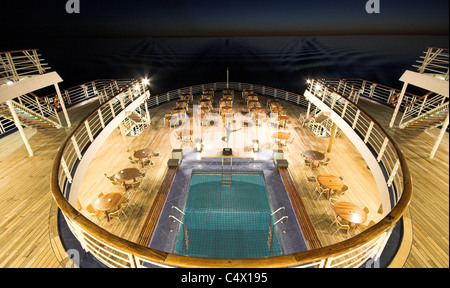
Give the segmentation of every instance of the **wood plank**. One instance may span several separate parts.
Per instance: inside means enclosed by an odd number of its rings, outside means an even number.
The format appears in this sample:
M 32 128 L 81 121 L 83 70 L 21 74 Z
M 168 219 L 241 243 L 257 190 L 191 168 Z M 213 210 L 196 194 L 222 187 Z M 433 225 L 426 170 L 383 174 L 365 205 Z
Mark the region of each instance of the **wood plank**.
M 323 247 L 319 238 L 308 214 L 301 199 L 293 181 L 287 168 L 278 168 L 283 181 L 285 187 L 291 200 L 292 205 L 295 212 L 304 237 L 310 250 L 315 249 Z
M 168 194 L 170 190 L 175 176 L 177 171 L 177 167 L 170 167 L 167 172 L 164 180 L 161 186 L 149 212 L 139 235 L 137 243 L 146 247 L 148 247 L 159 218 L 159 216 L 163 208 Z

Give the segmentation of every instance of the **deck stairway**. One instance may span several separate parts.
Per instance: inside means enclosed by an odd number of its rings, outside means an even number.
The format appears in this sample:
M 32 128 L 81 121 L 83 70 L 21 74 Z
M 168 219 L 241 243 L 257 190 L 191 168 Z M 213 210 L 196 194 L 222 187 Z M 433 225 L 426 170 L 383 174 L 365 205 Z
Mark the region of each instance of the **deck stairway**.
M 148 126 L 148 122 L 146 118 L 139 113 L 135 111 L 131 111 L 123 121 L 122 123 L 124 124 L 126 131 L 126 136 L 137 136 L 141 134 Z
M 405 105 L 404 112 L 400 121 L 399 128 L 404 129 L 425 130 L 439 126 L 444 122 L 449 112 L 449 100 L 447 95 L 443 95 L 430 91 L 423 96 L 416 99 L 411 103 Z M 444 83 L 449 81 L 441 80 Z
M 424 130 L 439 126 L 444 122 L 449 112 L 449 106 L 448 102 L 438 107 L 437 107 L 426 113 L 421 113 L 421 114 L 406 122 L 402 123 L 399 127 L 403 129 L 406 128 L 416 130 Z
M 41 56 L 36 49 L 30 50 L 23 50 L 0 52 L 0 129 L 0 133 L 8 131 L 3 127 L 5 123 L 9 132 L 14 127 L 10 122 L 15 123 L 13 114 L 17 114 L 20 124 L 14 125 L 24 126 L 35 129 L 39 131 L 53 129 L 62 127 L 56 108 L 35 95 L 33 92 L 51 85 L 55 85 L 62 80 L 56 72 L 50 72 L 48 64 L 43 62 Z
M 429 91 L 423 96 L 416 99 L 410 104 L 406 104 L 403 115 L 400 121 L 399 128 L 406 129 L 424 130 L 442 125 L 446 119 L 449 112 L 449 96 L 448 92 L 449 70 L 449 56 L 448 49 L 442 48 L 429 47 L 425 53 L 421 60 L 417 61 L 419 65 L 412 65 L 417 68 L 417 72 L 420 76 L 413 74 L 407 78 L 411 84 L 416 85 Z M 426 86 L 426 83 L 431 82 L 434 84 Z
M 56 112 L 53 108 L 49 106 L 44 102 L 36 102 L 40 106 L 34 105 L 28 105 L 23 102 L 21 104 L 13 100 L 10 100 L 20 120 L 23 125 L 29 128 L 35 129 L 39 131 L 43 131 L 55 129 L 58 129 L 62 127 Z M 0 103 L 0 116 L 9 120 L 14 121 L 13 117 L 9 108 L 6 103 Z M 51 113 L 45 113 L 44 110 L 46 110 Z M 36 112 L 36 108 L 40 110 Z
M 305 125 L 316 135 L 320 137 L 330 137 L 330 136 L 332 132 L 333 125 L 333 121 L 321 111 L 316 113 L 313 111 L 312 115 L 314 115 Z M 340 129 L 337 129 L 335 137 L 336 136 L 337 137 L 341 134 Z
M 232 157 L 230 156 L 225 156 L 223 157 L 222 158 L 222 177 L 221 181 L 222 187 L 231 187 L 232 185 Z M 225 169 L 228 165 L 229 169 Z

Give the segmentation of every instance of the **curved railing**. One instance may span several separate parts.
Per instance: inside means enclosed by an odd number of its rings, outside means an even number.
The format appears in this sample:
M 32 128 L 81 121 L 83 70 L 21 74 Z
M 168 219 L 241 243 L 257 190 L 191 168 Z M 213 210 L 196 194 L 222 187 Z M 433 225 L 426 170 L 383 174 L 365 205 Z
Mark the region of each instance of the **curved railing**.
M 110 267 L 147 267 L 151 266 L 170 267 L 239 267 L 243 268 L 258 267 L 262 268 L 281 267 L 358 267 L 370 259 L 378 258 L 381 254 L 393 228 L 405 212 L 412 197 L 412 180 L 405 157 L 399 147 L 375 120 L 346 98 L 341 96 L 336 102 L 336 92 L 327 88 L 317 94 L 334 111 L 338 112 L 345 121 L 351 125 L 373 152 L 386 174 L 386 186 L 392 189 L 392 208 L 381 221 L 355 236 L 336 244 L 317 249 L 287 255 L 253 259 L 217 259 L 183 256 L 160 251 L 142 246 L 114 235 L 93 223 L 67 201 L 73 176 L 77 168 L 77 163 L 84 155 L 79 151 L 84 151 L 103 128 L 114 119 L 117 114 L 133 101 L 140 101 L 139 95 L 133 92 L 133 85 L 138 85 L 142 92 L 145 88 L 139 83 L 132 83 L 125 92 L 105 103 L 86 117 L 62 143 L 55 157 L 51 178 L 51 192 L 69 227 L 84 249 L 90 252 L 100 261 Z M 280 98 L 304 106 L 308 104 L 305 96 L 265 86 L 242 83 L 213 83 L 187 87 L 151 97 L 145 103 L 150 107 L 175 99 L 183 92 L 201 93 L 203 89 L 223 90 L 227 88 L 236 90 L 251 89 L 257 93 L 271 97 Z M 328 86 L 323 82 L 316 80 L 310 83 L 310 92 L 316 83 L 321 83 L 323 88 Z

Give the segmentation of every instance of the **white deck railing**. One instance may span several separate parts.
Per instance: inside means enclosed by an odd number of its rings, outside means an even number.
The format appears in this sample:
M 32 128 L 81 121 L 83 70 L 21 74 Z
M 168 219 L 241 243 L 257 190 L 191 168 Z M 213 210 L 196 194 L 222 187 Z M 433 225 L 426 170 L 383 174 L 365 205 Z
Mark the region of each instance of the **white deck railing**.
M 9 81 L 13 82 L 18 81 L 22 78 L 31 76 L 44 74 L 46 70 L 50 69 L 38 53 L 36 48 L 31 50 L 26 50 L 12 51 L 0 52 L 0 85 L 5 84 Z
M 322 81 L 334 89 L 338 93 L 356 104 L 359 97 L 363 97 L 369 99 L 391 106 L 395 106 L 398 105 L 396 98 L 401 94 L 401 90 L 377 83 L 362 79 L 353 78 L 341 79 L 331 78 L 333 79 L 322 79 Z M 422 97 L 409 92 L 406 92 L 400 107 L 403 111 L 410 104 Z M 353 91 L 353 97 L 348 97 L 352 95 L 349 91 Z M 347 92 L 345 93 L 341 92 L 344 88 Z
M 436 76 L 434 77 L 439 77 L 447 81 L 449 80 L 449 52 L 448 48 L 428 47 L 426 51 L 423 52 L 424 55 L 420 57 L 422 59 L 415 61 L 420 64 L 413 65 L 419 73 L 426 73 L 431 74 Z
M 100 103 L 100 105 L 116 95 L 134 79 L 99 79 L 60 91 L 63 97 L 67 108 L 91 99 L 97 98 Z M 55 105 L 59 103 L 56 92 L 43 97 L 39 97 L 31 94 L 23 95 L 14 99 L 14 101 L 26 107 L 35 113 L 49 119 L 53 122 L 58 124 L 55 126 L 61 125 L 61 122 L 58 113 L 62 108 Z M 0 135 L 14 131 L 17 129 L 13 121 L 4 117 L 0 117 Z

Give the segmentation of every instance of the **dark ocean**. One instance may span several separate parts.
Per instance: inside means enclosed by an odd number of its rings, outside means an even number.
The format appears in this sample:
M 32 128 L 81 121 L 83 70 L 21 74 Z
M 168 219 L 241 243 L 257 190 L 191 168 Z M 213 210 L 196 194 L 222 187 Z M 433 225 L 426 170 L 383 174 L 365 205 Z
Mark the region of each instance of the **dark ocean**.
M 361 78 L 401 89 L 402 83 L 397 81 L 406 69 L 413 70 L 412 66 L 429 46 L 448 48 L 448 36 L 419 35 L 383 36 L 370 35 L 366 36 L 316 36 L 270 37 L 209 37 L 187 38 L 134 38 L 110 39 L 112 38 L 16 40 L 6 43 L 12 49 L 38 49 L 46 61 L 65 81 L 60 84 L 61 90 L 93 80 L 104 78 L 137 78 L 148 77 L 151 81 L 150 90 L 154 95 L 185 86 L 226 80 L 227 66 L 230 70 L 230 81 L 261 84 L 301 94 L 306 87 L 305 82 L 308 77 Z

